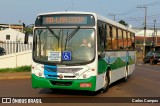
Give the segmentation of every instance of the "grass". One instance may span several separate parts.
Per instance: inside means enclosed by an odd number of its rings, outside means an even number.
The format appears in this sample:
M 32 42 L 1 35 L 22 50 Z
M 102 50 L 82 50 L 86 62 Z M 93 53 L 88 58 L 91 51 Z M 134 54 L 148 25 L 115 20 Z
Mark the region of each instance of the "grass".
M 2 73 L 7 72 L 30 72 L 31 70 L 31 66 L 20 66 L 22 67 L 10 68 L 4 68 L 0 69 L 0 72 L 4 72 Z

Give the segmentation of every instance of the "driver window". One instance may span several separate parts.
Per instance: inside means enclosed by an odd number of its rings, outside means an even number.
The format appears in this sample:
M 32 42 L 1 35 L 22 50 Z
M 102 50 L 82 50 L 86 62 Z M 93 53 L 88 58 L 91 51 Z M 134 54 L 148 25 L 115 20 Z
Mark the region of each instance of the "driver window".
M 103 52 L 104 51 L 106 46 L 106 41 L 105 43 L 106 39 L 106 27 L 105 23 L 99 22 L 98 25 L 98 50 L 99 52 Z

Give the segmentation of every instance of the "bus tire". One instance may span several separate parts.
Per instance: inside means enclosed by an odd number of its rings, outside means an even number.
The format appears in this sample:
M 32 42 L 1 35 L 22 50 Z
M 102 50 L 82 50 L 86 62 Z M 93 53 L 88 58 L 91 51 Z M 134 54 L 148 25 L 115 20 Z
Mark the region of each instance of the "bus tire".
M 153 59 L 150 59 L 150 64 L 153 65 L 154 61 L 153 63 Z
M 125 71 L 125 77 L 123 78 L 123 82 L 127 82 L 128 78 L 128 66 L 127 64 Z
M 108 91 L 109 87 L 110 80 L 109 77 L 109 71 L 108 71 L 105 76 L 105 84 L 101 91 L 101 93 L 104 93 Z

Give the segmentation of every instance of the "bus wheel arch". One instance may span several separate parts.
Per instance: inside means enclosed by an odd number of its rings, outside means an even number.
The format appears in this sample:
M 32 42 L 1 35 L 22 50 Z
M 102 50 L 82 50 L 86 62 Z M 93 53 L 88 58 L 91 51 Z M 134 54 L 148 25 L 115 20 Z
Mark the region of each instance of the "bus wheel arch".
M 128 62 L 125 68 L 125 73 L 124 71 L 125 75 L 123 79 L 124 83 L 125 82 L 128 80 L 129 72 L 129 65 Z
M 105 83 L 103 88 L 101 89 L 101 93 L 104 93 L 108 91 L 110 83 L 110 73 L 111 69 L 109 68 L 108 68 L 104 77 L 104 83 Z

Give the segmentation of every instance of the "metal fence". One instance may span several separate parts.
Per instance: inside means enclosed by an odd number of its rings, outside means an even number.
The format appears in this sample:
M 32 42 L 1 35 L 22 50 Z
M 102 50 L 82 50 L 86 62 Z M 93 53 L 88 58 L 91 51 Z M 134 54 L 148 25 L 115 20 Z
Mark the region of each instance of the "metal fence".
M 32 48 L 32 42 L 27 43 L 29 44 L 24 44 L 23 42 L 9 41 L 5 41 L 7 42 L 0 42 L 0 47 L 3 48 L 4 48 L 5 52 L 5 54 L 10 54 L 24 51 L 29 50 L 33 49 Z

